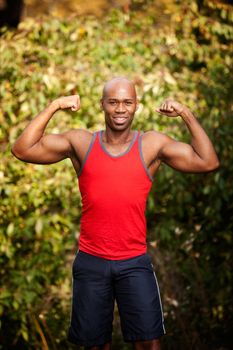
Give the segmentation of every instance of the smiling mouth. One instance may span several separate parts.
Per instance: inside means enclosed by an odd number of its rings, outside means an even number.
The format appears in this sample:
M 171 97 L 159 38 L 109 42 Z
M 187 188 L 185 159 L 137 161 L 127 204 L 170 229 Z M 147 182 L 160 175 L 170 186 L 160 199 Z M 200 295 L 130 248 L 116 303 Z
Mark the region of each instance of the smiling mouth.
M 113 118 L 115 122 L 120 123 L 124 123 L 125 122 L 127 118 L 125 117 L 115 117 Z

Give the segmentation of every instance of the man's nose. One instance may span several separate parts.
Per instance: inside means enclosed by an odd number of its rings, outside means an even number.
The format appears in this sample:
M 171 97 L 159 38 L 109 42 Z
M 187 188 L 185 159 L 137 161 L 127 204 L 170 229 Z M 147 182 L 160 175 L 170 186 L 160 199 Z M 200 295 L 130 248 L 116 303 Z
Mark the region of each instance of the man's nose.
M 125 107 L 124 103 L 120 103 L 117 105 L 116 112 L 121 113 L 125 112 Z

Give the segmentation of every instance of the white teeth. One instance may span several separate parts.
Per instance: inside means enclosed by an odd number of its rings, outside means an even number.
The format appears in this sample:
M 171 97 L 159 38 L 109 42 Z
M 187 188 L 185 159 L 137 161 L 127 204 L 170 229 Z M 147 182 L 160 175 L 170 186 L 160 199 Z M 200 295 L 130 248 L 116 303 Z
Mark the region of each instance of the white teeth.
M 123 121 L 127 118 L 122 118 L 118 117 L 120 118 L 114 118 L 115 120 L 119 121 Z

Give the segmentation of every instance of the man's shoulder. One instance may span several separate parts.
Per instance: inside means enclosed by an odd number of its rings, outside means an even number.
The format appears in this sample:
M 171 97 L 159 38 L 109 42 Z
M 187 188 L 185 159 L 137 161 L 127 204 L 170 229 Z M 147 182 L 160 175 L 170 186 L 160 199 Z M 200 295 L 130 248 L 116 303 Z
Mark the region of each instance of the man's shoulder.
M 162 148 L 172 140 L 169 136 L 161 132 L 154 130 L 147 130 L 149 131 L 144 131 L 144 133 L 142 135 L 142 144 L 144 148 L 144 149 L 148 149 L 151 150 L 152 153 L 158 154 Z
M 72 140 L 77 140 L 77 138 L 80 139 L 84 140 L 88 140 L 92 138 L 94 133 L 95 132 L 90 131 L 86 129 L 78 128 L 74 128 L 69 130 L 66 132 L 67 137 L 71 139 Z
M 76 150 L 89 148 L 88 147 L 89 145 L 90 144 L 94 134 L 94 132 L 85 129 L 79 128 L 74 128 L 69 130 L 63 134 L 70 143 Z
M 159 142 L 165 141 L 168 137 L 167 135 L 161 132 L 154 130 L 149 130 L 147 131 L 143 131 L 143 132 L 142 136 L 143 140 L 150 142 L 156 142 L 161 141 Z

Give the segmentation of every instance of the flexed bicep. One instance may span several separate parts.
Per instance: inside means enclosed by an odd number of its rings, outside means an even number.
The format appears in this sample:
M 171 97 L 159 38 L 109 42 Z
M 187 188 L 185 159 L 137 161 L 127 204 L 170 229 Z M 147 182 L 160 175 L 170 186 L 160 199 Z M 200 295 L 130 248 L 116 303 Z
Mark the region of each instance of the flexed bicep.
M 68 157 L 72 151 L 72 147 L 69 138 L 70 131 L 62 134 L 49 134 L 45 135 L 36 143 L 31 147 L 24 151 L 22 157 L 20 153 L 13 153 L 17 158 L 26 162 L 40 164 L 48 164 L 55 163 Z
M 48 164 L 55 163 L 69 157 L 72 150 L 71 144 L 69 140 L 69 132 L 62 134 L 49 134 L 42 137 L 40 141 L 27 150 L 26 154 L 24 154 L 24 158 L 23 160 L 28 162 L 40 164 Z
M 195 151 L 191 145 L 181 142 L 173 140 L 169 138 L 170 140 L 166 142 L 159 152 L 159 158 L 165 163 L 175 169 L 183 172 L 198 173 L 207 171 L 205 162 Z
M 180 116 L 182 118 L 191 134 L 191 144 L 175 141 L 168 137 L 167 138 L 160 148 L 160 159 L 175 169 L 185 172 L 207 172 L 215 170 L 219 167 L 219 161 L 213 145 L 207 134 L 194 115 L 189 108 L 173 100 L 167 99 L 156 111 L 161 114 L 170 117 L 176 117 Z
M 55 163 L 69 156 L 72 149 L 71 141 L 72 139 L 72 130 L 62 134 L 43 134 L 48 123 L 58 109 L 70 109 L 74 112 L 79 110 L 80 106 L 80 99 L 78 95 L 61 97 L 53 101 L 28 124 L 11 148 L 13 155 L 22 161 L 34 163 L 43 164 Z

